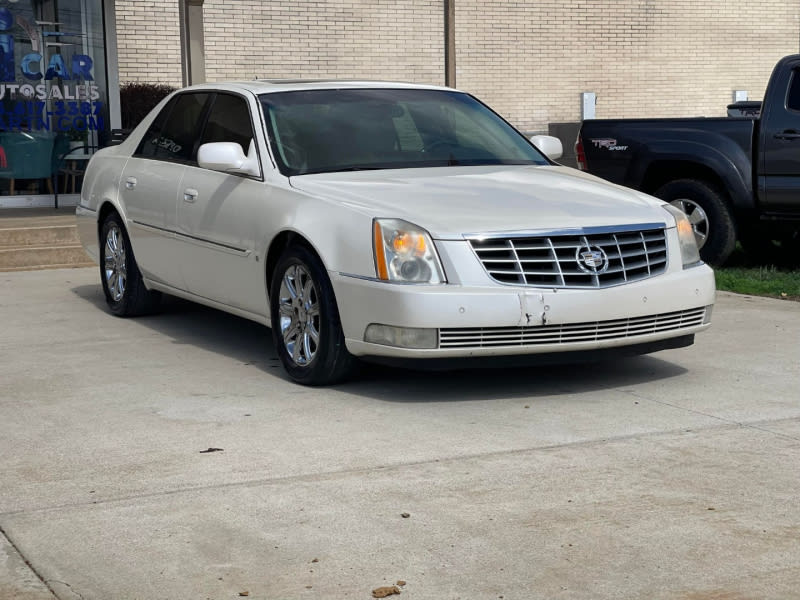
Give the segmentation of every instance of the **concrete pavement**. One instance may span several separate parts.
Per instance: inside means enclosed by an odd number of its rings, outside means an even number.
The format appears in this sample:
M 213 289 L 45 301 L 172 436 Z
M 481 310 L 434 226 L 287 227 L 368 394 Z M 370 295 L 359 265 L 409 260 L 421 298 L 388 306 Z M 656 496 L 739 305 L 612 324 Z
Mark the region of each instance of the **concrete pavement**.
M 305 389 L 287 382 L 269 345 L 267 328 L 196 305 L 172 299 L 160 315 L 132 320 L 114 319 L 105 309 L 95 268 L 0 274 L 0 598 L 240 598 L 370 598 L 373 589 L 403 581 L 401 598 L 670 598 L 730 600 L 796 597 L 800 575 L 800 508 L 796 500 L 800 456 L 800 304 L 720 294 L 711 329 L 690 348 L 593 366 L 435 373 L 368 368 L 361 379 L 330 389 Z

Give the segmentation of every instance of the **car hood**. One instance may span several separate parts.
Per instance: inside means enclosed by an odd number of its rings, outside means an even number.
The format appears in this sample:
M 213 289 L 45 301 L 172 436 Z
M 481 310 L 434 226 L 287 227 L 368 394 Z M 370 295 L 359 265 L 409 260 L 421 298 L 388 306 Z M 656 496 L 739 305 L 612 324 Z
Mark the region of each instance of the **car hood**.
M 672 224 L 667 212 L 660 208 L 660 202 L 641 193 L 614 185 L 574 169 L 551 166 L 482 166 L 360 171 L 293 176 L 290 181 L 292 186 L 305 192 L 347 205 L 380 218 L 400 218 L 422 227 L 438 239 L 461 239 L 464 234 L 536 230 L 554 230 L 649 223 Z

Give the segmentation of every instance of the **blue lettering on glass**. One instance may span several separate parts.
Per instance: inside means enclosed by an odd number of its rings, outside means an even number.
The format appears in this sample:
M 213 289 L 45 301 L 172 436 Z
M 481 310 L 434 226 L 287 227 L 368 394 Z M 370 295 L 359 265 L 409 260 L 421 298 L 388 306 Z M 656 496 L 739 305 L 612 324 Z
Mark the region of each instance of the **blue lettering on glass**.
M 12 34 L 0 34 L 0 80 L 4 81 L 15 80 L 15 75 L 14 39 Z
M 14 18 L 12 13 L 6 8 L 0 8 L 0 30 L 5 31 L 10 30 L 14 25 Z
M 8 8 L 0 7 L 0 31 L 9 33 L 0 33 L 0 81 L 7 82 L 15 81 L 16 77 L 13 29 L 15 25 L 15 16 Z M 77 54 L 72 55 L 71 73 L 62 54 L 54 54 L 50 59 L 44 77 L 45 81 L 57 78 L 64 80 L 81 79 L 88 81 L 94 81 L 91 71 L 93 67 L 93 60 L 89 55 Z M 20 69 L 24 77 L 33 81 L 41 80 L 43 76 L 41 66 L 43 58 L 37 51 L 24 55 L 20 64 Z M 32 40 L 32 44 L 35 49 L 38 45 Z
M 54 110 L 48 110 L 45 102 L 28 100 L 30 101 L 17 101 L 10 105 L 0 104 L 0 131 L 24 130 L 29 131 L 52 131 L 58 133 L 64 133 L 72 131 L 101 131 L 105 129 L 105 122 L 101 114 L 103 107 L 103 103 L 98 101 L 68 102 L 55 102 Z
M 47 60 L 47 53 L 32 51 L 24 55 L 18 64 L 15 58 L 15 44 L 14 31 L 19 26 L 31 39 L 30 47 L 33 51 L 44 47 L 42 36 L 21 16 L 17 16 L 5 6 L 0 8 L 0 86 L 0 131 L 52 131 L 58 133 L 77 131 L 100 131 L 106 129 L 102 113 L 105 107 L 98 99 L 102 96 L 92 74 L 93 58 L 84 54 L 75 54 L 71 56 L 55 53 Z M 80 35 L 64 32 L 45 32 L 45 36 Z M 59 85 L 48 85 L 44 82 L 60 79 Z M 24 79 L 21 83 L 18 79 L 20 72 Z
M 73 77 L 76 79 L 82 78 L 87 81 L 93 81 L 91 70 L 93 66 L 93 61 L 91 57 L 87 55 L 75 54 L 72 59 L 72 67 Z
M 0 80 L 5 81 L 14 80 L 15 76 L 14 41 L 12 32 L 8 34 L 0 34 Z M 9 31 L 13 29 L 15 20 L 13 14 L 6 8 L 0 8 L 0 31 Z
M 72 60 L 72 74 L 66 64 L 62 55 L 56 54 L 51 57 L 44 79 L 49 80 L 59 77 L 65 80 L 78 79 L 82 78 L 87 81 L 94 81 L 91 71 L 93 65 L 93 61 L 90 56 L 79 54 L 73 55 Z M 36 81 L 42 79 L 41 67 L 42 55 L 38 53 L 29 53 L 22 58 L 21 65 L 21 70 L 23 74 L 27 79 Z
M 41 80 L 43 76 L 40 69 L 40 64 L 43 57 L 38 53 L 29 53 L 22 58 L 21 65 L 21 71 L 26 78 L 32 80 Z
M 45 77 L 46 80 L 51 80 L 54 78 L 59 77 L 65 80 L 69 80 L 71 79 L 69 71 L 61 55 L 59 54 L 55 54 L 51 57 Z

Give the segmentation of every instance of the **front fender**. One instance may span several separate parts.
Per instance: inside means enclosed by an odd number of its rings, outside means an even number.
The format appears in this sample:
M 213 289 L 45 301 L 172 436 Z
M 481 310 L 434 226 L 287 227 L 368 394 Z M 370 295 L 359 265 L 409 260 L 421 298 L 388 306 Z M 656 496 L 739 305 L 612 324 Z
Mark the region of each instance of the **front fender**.
M 262 224 L 262 245 L 258 250 L 260 255 L 273 262 L 275 257 L 270 255 L 270 250 L 281 251 L 282 247 L 274 245 L 286 234 L 290 233 L 302 238 L 315 250 L 327 271 L 365 277 L 375 277 L 375 271 L 372 247 L 372 215 L 345 203 L 294 189 L 275 187 L 269 194 L 269 200 L 273 205 L 270 215 L 280 215 L 280 221 Z M 265 276 L 270 277 L 268 265 Z

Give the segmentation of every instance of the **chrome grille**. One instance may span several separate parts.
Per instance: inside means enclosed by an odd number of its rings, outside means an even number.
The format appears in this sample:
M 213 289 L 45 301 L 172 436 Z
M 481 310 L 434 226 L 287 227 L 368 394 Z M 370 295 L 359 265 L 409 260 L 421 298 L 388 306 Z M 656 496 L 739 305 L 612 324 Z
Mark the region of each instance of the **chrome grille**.
M 564 344 L 634 338 L 640 336 L 695 327 L 703 324 L 705 317 L 706 307 L 639 317 L 614 320 L 569 324 L 520 327 L 472 328 L 440 328 L 439 348 L 481 348 L 501 346 L 532 346 L 550 344 Z
M 634 231 L 543 236 L 470 239 L 470 243 L 487 272 L 496 281 L 507 284 L 560 288 L 603 288 L 640 280 L 661 274 L 666 270 L 667 262 L 666 234 L 662 227 Z M 586 252 L 595 256 L 585 256 Z M 596 266 L 601 259 L 602 265 Z

